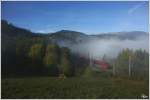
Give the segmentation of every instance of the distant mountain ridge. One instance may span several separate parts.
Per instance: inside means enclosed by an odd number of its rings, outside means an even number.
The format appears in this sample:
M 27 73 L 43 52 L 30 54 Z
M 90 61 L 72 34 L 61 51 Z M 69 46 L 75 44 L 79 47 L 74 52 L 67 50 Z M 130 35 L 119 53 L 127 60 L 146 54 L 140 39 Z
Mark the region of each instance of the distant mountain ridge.
M 115 32 L 103 34 L 92 35 L 95 36 L 96 36 L 100 38 L 108 38 L 106 39 L 111 38 L 117 38 L 123 40 L 127 39 L 132 40 L 134 40 L 141 36 L 146 36 L 150 35 L 146 32 L 142 31 L 133 31 L 129 32 Z
M 62 30 L 63 31 L 59 31 L 55 33 L 49 35 L 49 38 L 56 43 L 61 44 L 59 45 L 64 44 L 70 44 L 71 46 L 72 42 L 74 44 L 78 43 L 85 42 L 96 39 L 103 39 L 107 40 L 111 39 L 126 40 L 135 40 L 141 37 L 148 37 L 149 34 L 145 32 L 140 31 L 124 32 L 109 33 L 105 34 L 104 34 L 88 35 L 83 33 L 74 31 Z
M 104 34 L 88 35 L 84 33 L 75 31 L 67 30 L 63 30 L 52 33 L 44 34 L 37 34 L 25 29 L 21 28 L 19 28 L 13 25 L 8 23 L 7 21 L 3 20 L 1 20 L 2 36 L 3 38 L 3 36 L 14 37 L 19 37 L 17 36 L 22 37 L 22 36 L 24 37 L 41 36 L 45 36 L 49 38 L 51 40 L 56 43 L 64 46 L 67 45 L 77 44 L 79 43 L 88 41 L 94 39 L 92 40 L 97 39 L 115 39 L 126 40 L 126 39 L 130 40 L 134 40 L 138 38 L 139 37 L 143 36 L 148 37 L 149 34 L 145 32 L 141 31 L 124 32 L 116 32 Z
M 115 56 L 115 51 L 118 47 L 119 49 L 124 48 L 142 48 L 146 50 L 148 50 L 148 42 L 149 34 L 145 32 L 140 31 L 126 32 L 120 32 L 103 34 L 89 35 L 85 34 L 85 33 L 68 30 L 63 30 L 52 33 L 43 34 L 37 33 L 32 32 L 22 28 L 20 28 L 6 22 L 7 21 L 2 21 L 1 24 L 1 46 L 2 50 L 1 50 L 3 54 L 8 54 L 9 56 L 8 52 L 17 52 L 11 50 L 16 50 L 15 47 L 20 44 L 24 44 L 26 41 L 29 46 L 33 42 L 37 41 L 37 43 L 42 43 L 42 41 L 47 44 L 52 43 L 57 44 L 61 47 L 66 47 L 70 49 L 72 53 L 78 53 L 83 56 L 89 55 L 88 54 L 89 52 L 93 53 L 95 57 L 102 56 L 104 55 L 98 55 L 100 54 L 97 52 L 101 52 L 103 54 L 108 50 L 108 56 L 112 54 L 112 52 Z M 21 47 L 24 48 L 25 46 Z

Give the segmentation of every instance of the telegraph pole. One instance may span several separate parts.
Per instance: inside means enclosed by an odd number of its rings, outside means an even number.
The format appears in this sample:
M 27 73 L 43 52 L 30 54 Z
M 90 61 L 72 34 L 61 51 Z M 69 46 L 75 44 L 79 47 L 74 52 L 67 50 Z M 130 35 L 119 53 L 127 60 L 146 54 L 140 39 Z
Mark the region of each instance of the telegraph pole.
M 115 75 L 115 63 L 114 61 L 113 68 L 113 75 Z
M 131 55 L 129 55 L 129 78 L 131 75 Z
M 91 57 L 90 52 L 89 54 L 90 58 L 89 56 L 90 60 L 90 68 L 92 66 Z
M 91 65 L 91 57 L 89 52 L 88 52 L 89 64 L 90 67 Z

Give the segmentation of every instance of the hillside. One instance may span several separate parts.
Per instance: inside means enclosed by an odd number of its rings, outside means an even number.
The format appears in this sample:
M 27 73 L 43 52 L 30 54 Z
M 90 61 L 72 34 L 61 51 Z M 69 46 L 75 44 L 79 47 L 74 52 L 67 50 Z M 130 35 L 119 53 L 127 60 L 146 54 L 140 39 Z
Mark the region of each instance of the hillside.
M 3 36 L 8 36 L 12 37 L 23 36 L 30 37 L 28 36 L 33 36 L 36 35 L 28 30 L 21 28 L 19 28 L 13 25 L 8 23 L 7 21 L 3 20 L 1 21 L 2 35 Z
M 85 43 L 89 41 L 96 40 L 107 40 L 109 41 L 110 39 L 121 40 L 121 41 L 128 40 L 137 40 L 142 37 L 147 37 L 148 39 L 148 33 L 141 31 L 124 32 L 109 33 L 105 33 L 93 35 L 88 35 L 84 33 L 73 31 L 65 30 L 61 30 L 63 31 L 59 31 L 48 35 L 51 40 L 52 38 L 52 41 L 60 45 L 65 46 L 73 45 L 74 44 Z
M 12 24 L 11 24 L 4 20 L 1 20 L 2 31 L 1 34 L 2 32 L 2 37 L 8 36 L 9 37 L 27 37 L 42 36 L 46 36 L 53 40 L 54 42 L 65 41 L 72 43 L 78 43 L 86 41 L 93 39 L 114 39 L 127 40 L 125 39 L 133 40 L 138 39 L 136 38 L 144 36 L 148 37 L 148 33 L 141 31 L 124 32 L 120 32 L 106 33 L 102 33 L 94 35 L 88 35 L 84 33 L 75 31 L 67 30 L 63 30 L 52 33 L 43 34 L 41 33 L 35 33 L 30 31 L 26 29 L 17 27 Z
M 92 35 L 98 37 L 102 39 L 102 38 L 105 39 L 103 38 L 107 39 L 116 38 L 117 40 L 117 38 L 121 40 L 126 40 L 127 39 L 131 40 L 135 40 L 139 38 L 140 37 L 144 36 L 148 36 L 148 33 L 141 31 L 133 31 L 129 32 L 119 32 L 105 33 L 106 34 L 102 33 L 104 34 Z
M 103 50 L 105 46 L 105 48 L 112 47 L 112 49 L 115 48 L 131 48 L 135 47 L 135 49 L 142 48 L 143 48 L 142 45 L 147 51 L 147 44 L 146 44 L 148 40 L 148 33 L 140 31 L 124 32 L 123 32 L 103 33 L 94 35 L 88 35 L 85 33 L 75 31 L 67 30 L 63 30 L 52 33 L 43 34 L 37 33 L 32 32 L 26 29 L 20 28 L 8 23 L 7 21 L 2 20 L 2 51 L 8 50 L 12 50 L 10 49 L 5 49 L 9 47 L 11 48 L 15 47 L 16 43 L 17 43 L 16 40 L 23 38 L 26 40 L 30 40 L 28 39 L 34 40 L 31 38 L 42 38 L 45 42 L 49 43 L 50 42 L 56 44 L 57 44 L 62 47 L 66 47 L 70 48 L 72 52 L 77 52 L 83 55 L 87 54 L 88 52 L 92 52 L 95 54 L 93 55 L 102 56 L 96 52 L 101 51 L 104 55 L 104 53 L 108 53 L 108 54 L 112 52 L 103 52 L 107 50 Z M 113 54 L 117 54 L 119 50 L 113 50 L 117 52 Z M 121 44 L 124 44 L 125 47 L 121 47 L 124 46 Z M 94 50 L 97 49 L 96 51 Z M 144 42 L 145 40 L 146 42 Z M 79 49 L 80 47 L 80 51 Z
M 34 33 L 22 28 L 19 28 L 11 24 L 9 24 L 5 21 L 2 21 L 2 54 L 1 58 L 2 87 L 2 98 L 68 98 L 111 98 L 142 98 L 141 95 L 148 96 L 148 78 L 149 68 L 148 64 L 149 60 L 149 53 L 144 49 L 148 47 L 148 35 L 144 32 L 135 31 L 137 32 L 116 33 L 89 35 L 85 34 L 85 33 L 67 30 L 62 30 L 54 33 L 42 34 Z M 129 76 L 129 58 L 132 54 L 132 60 L 130 74 Z M 134 88 L 130 88 L 134 86 Z M 134 49 L 135 51 L 131 50 Z

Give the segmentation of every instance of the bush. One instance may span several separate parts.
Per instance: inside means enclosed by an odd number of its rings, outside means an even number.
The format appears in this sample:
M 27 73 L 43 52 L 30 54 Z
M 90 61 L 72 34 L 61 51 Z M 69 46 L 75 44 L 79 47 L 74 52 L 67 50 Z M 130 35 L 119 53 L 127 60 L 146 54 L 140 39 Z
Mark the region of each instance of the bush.
M 83 77 L 88 78 L 93 77 L 94 72 L 93 71 L 89 65 L 87 68 L 86 66 L 84 73 L 83 72 Z

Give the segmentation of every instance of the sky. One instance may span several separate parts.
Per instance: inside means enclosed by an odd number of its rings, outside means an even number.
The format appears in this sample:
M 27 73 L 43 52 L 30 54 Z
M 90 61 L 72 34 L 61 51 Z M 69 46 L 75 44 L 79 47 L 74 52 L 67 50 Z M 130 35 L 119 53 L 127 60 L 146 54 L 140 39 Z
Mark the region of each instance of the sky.
M 6 20 L 10 23 L 14 24 L 16 26 L 23 28 L 25 28 L 33 32 L 37 32 L 46 33 L 55 32 L 61 30 L 70 30 L 79 31 L 88 34 L 96 34 L 112 32 L 129 31 L 143 31 L 148 32 L 148 1 L 119 1 L 113 2 L 115 1 L 106 1 L 108 2 L 100 1 L 94 2 L 68 1 L 49 1 L 45 2 L 35 1 L 3 1 L 1 5 L 1 15 L 2 19 Z

